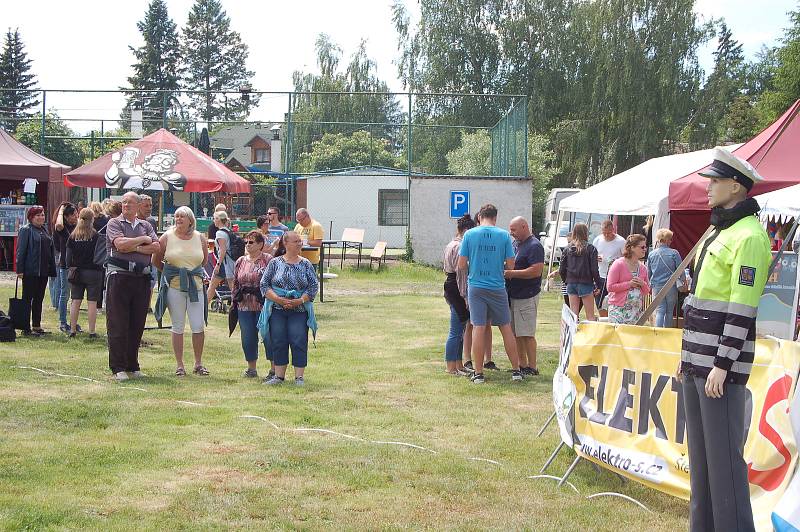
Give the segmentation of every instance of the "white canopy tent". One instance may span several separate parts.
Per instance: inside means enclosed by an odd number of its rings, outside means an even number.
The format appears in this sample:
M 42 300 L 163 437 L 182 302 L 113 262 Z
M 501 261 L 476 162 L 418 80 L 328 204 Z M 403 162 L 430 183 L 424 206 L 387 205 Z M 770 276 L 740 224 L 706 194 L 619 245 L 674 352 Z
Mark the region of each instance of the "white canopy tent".
M 713 149 L 705 149 L 692 152 L 652 158 L 630 169 L 613 176 L 560 202 L 557 223 L 559 228 L 565 212 L 647 216 L 654 215 L 653 231 L 663 228 L 669 228 L 669 183 L 696 171 L 708 165 L 713 159 Z M 737 149 L 741 144 L 724 147 L 730 151 Z M 553 253 L 550 257 L 548 271 L 552 271 Z
M 757 201 L 761 207 L 760 216 L 763 222 L 772 217 L 778 219 L 782 224 L 792 218 L 797 218 L 800 214 L 800 185 L 793 186 L 756 196 Z
M 711 149 L 653 158 L 563 200 L 559 207 L 559 211 L 624 215 L 655 216 L 654 229 L 669 227 L 668 195 L 670 182 L 682 177 L 708 165 L 713 158 Z M 729 150 L 735 150 L 740 144 L 725 147 Z

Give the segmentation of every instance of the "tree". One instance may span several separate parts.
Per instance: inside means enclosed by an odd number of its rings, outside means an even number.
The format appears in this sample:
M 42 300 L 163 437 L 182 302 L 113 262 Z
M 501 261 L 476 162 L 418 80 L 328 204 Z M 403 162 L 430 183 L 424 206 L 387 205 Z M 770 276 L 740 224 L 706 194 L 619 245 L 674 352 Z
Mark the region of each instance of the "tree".
M 777 62 L 774 66 L 774 76 L 771 80 L 771 87 L 765 91 L 759 99 L 757 106 L 761 120 L 761 126 L 765 126 L 773 122 L 793 104 L 800 96 L 800 10 L 789 13 L 791 26 L 785 30 L 782 45 L 777 51 Z
M 164 113 L 168 112 L 169 107 L 173 107 L 172 116 L 178 115 L 174 109 L 175 93 L 179 88 L 180 53 L 177 26 L 169 16 L 165 0 L 151 0 L 143 20 L 137 22 L 137 27 L 143 38 L 144 42 L 139 48 L 129 47 L 136 61 L 132 66 L 134 74 L 127 78 L 129 88 L 144 92 L 127 92 L 127 104 L 122 114 L 123 120 L 129 121 L 131 108 L 143 109 L 145 131 L 150 131 L 162 126 Z
M 364 131 L 358 131 L 349 136 L 341 133 L 326 133 L 320 140 L 314 141 L 310 151 L 301 154 L 298 163 L 298 171 L 307 173 L 365 165 L 380 166 L 399 168 L 403 166 L 403 160 L 392 153 L 390 145 L 386 139 L 376 138 Z
M 319 73 L 294 72 L 293 77 L 296 94 L 292 106 L 291 150 L 291 169 L 295 170 L 294 164 L 302 154 L 311 151 L 314 143 L 330 133 L 349 135 L 356 130 L 364 130 L 371 137 L 381 137 L 393 151 L 399 144 L 398 137 L 402 118 L 397 99 L 389 93 L 389 86 L 377 77 L 377 64 L 369 58 L 363 39 L 344 70 L 340 70 L 341 48 L 325 34 L 319 34 L 315 44 Z
M 721 22 L 718 34 L 718 44 L 714 54 L 714 69 L 702 89 L 697 107 L 692 116 L 684 134 L 691 147 L 700 148 L 713 146 L 727 140 L 726 116 L 733 101 L 744 90 L 746 82 L 746 69 L 741 44 L 732 37 L 732 33 L 726 24 Z M 741 113 L 742 109 L 741 104 L 736 113 Z
M 0 92 L 0 126 L 11 132 L 16 131 L 20 121 L 27 115 L 27 111 L 40 104 L 36 92 L 32 92 L 36 87 L 36 77 L 31 71 L 31 60 L 27 58 L 23 43 L 18 28 L 13 33 L 9 27 L 7 32 L 0 60 L 0 88 L 14 89 Z
M 461 146 L 447 153 L 446 157 L 448 164 L 448 172 L 453 175 L 462 176 L 487 176 L 491 174 L 491 138 L 486 130 L 479 130 L 473 133 L 462 133 L 461 138 Z
M 56 114 L 51 112 L 45 116 L 45 136 L 44 151 L 40 152 L 41 145 L 42 119 L 40 112 L 32 116 L 31 120 L 20 123 L 15 134 L 16 139 L 33 150 L 57 162 L 76 168 L 84 163 L 86 153 L 82 142 L 76 139 L 62 137 L 77 137 L 76 133 L 69 128 Z
M 249 93 L 254 72 L 247 70 L 246 64 L 249 53 L 248 46 L 242 42 L 240 34 L 231 28 L 231 21 L 218 0 L 196 0 L 192 7 L 182 33 L 181 53 L 184 61 L 184 84 L 187 89 L 204 91 L 190 96 L 190 107 L 196 110 L 205 121 L 224 120 L 242 120 L 247 118 L 250 108 L 258 104 L 258 97 Z

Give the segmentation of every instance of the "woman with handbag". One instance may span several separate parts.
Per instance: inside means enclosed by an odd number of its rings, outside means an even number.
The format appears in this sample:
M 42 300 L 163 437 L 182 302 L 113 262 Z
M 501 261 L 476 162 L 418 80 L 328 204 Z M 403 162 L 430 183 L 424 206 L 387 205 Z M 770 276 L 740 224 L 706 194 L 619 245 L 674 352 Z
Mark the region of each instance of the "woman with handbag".
M 21 227 L 19 231 L 16 258 L 17 280 L 22 279 L 22 305 L 25 314 L 22 319 L 27 327 L 23 328 L 24 335 L 35 336 L 41 336 L 45 332 L 41 327 L 42 305 L 49 277 L 55 276 L 56 270 L 53 240 L 47 231 L 45 224 L 45 216 L 43 207 L 37 205 L 30 208 L 27 213 L 28 224 Z
M 163 272 L 154 313 L 156 318 L 160 321 L 166 307 L 169 311 L 172 322 L 172 345 L 176 363 L 175 376 L 182 377 L 186 375 L 183 358 L 185 321 L 188 314 L 192 338 L 194 361 L 193 373 L 202 376 L 209 376 L 209 371 L 202 363 L 205 336 L 204 327 L 207 321 L 207 309 L 208 305 L 203 288 L 203 267 L 208 259 L 208 249 L 203 235 L 196 230 L 196 219 L 191 209 L 183 206 L 175 210 L 174 225 L 160 237 L 160 250 L 153 258 L 153 264 Z
M 670 247 L 674 233 L 668 229 L 663 228 L 656 231 L 656 239 L 655 248 L 649 255 L 647 259 L 647 267 L 653 294 L 657 294 L 663 287 L 679 266 L 682 260 L 678 251 Z M 679 292 L 688 292 L 688 280 L 682 275 L 677 284 L 670 287 L 666 296 L 655 310 L 655 327 L 672 327 L 674 312 Z
M 257 323 L 264 304 L 264 299 L 260 289 L 260 281 L 272 257 L 271 255 L 265 252 L 265 237 L 260 231 L 253 230 L 244 237 L 246 254 L 237 260 L 234 267 L 234 286 L 232 295 L 233 303 L 237 308 L 240 327 L 241 344 L 248 367 L 243 374 L 245 378 L 258 378 L 257 363 L 259 351 L 259 341 Z M 267 360 L 271 362 L 270 378 L 274 373 L 274 367 L 269 347 L 265 341 L 265 351 Z
M 96 322 L 98 302 L 102 299 L 103 271 L 94 261 L 99 234 L 94 228 L 94 212 L 89 208 L 84 208 L 80 212 L 76 226 L 67 240 L 65 248 L 65 262 L 71 297 L 69 338 L 74 338 L 78 331 L 78 316 L 85 292 L 88 308 L 88 330 L 90 339 L 96 339 Z

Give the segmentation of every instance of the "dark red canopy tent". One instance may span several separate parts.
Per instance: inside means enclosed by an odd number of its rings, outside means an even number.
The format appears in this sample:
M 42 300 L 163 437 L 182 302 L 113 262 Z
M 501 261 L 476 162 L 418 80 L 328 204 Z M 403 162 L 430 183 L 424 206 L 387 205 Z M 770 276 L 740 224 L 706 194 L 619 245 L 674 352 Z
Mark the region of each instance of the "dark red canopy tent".
M 21 182 L 28 178 L 36 178 L 40 184 L 37 188 L 37 201 L 44 206 L 53 206 L 67 200 L 68 194 L 63 185 L 63 174 L 71 168 L 51 160 L 37 153 L 18 141 L 4 130 L 0 128 L 0 195 L 6 196 L 12 188 L 19 188 Z
M 796 120 L 800 109 L 800 99 L 775 122 L 749 141 L 732 152 L 736 156 L 749 162 L 765 180 L 755 185 L 749 196 L 754 196 L 800 183 L 800 120 Z M 708 180 L 698 174 L 706 167 L 669 183 L 669 194 L 670 227 L 674 233 L 673 246 L 684 256 L 695 244 L 709 225 L 710 211 L 707 202 L 707 188 Z
M 99 158 L 65 174 L 64 183 L 68 186 L 78 186 L 90 188 L 111 188 L 121 191 L 128 190 L 166 190 L 190 192 L 208 192 L 249 193 L 251 189 L 250 182 L 163 128 L 122 148 Z

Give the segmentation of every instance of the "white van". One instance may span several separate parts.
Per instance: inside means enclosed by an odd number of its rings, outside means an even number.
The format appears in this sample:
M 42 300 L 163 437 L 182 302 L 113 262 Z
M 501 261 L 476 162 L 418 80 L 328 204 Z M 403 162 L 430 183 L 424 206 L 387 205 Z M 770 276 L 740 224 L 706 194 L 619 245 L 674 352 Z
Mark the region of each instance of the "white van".
M 575 188 L 553 188 L 550 192 L 546 201 L 545 209 L 544 222 L 543 226 L 546 226 L 548 222 L 552 221 L 555 222 L 558 216 L 559 205 L 562 200 L 581 191 L 583 189 Z

